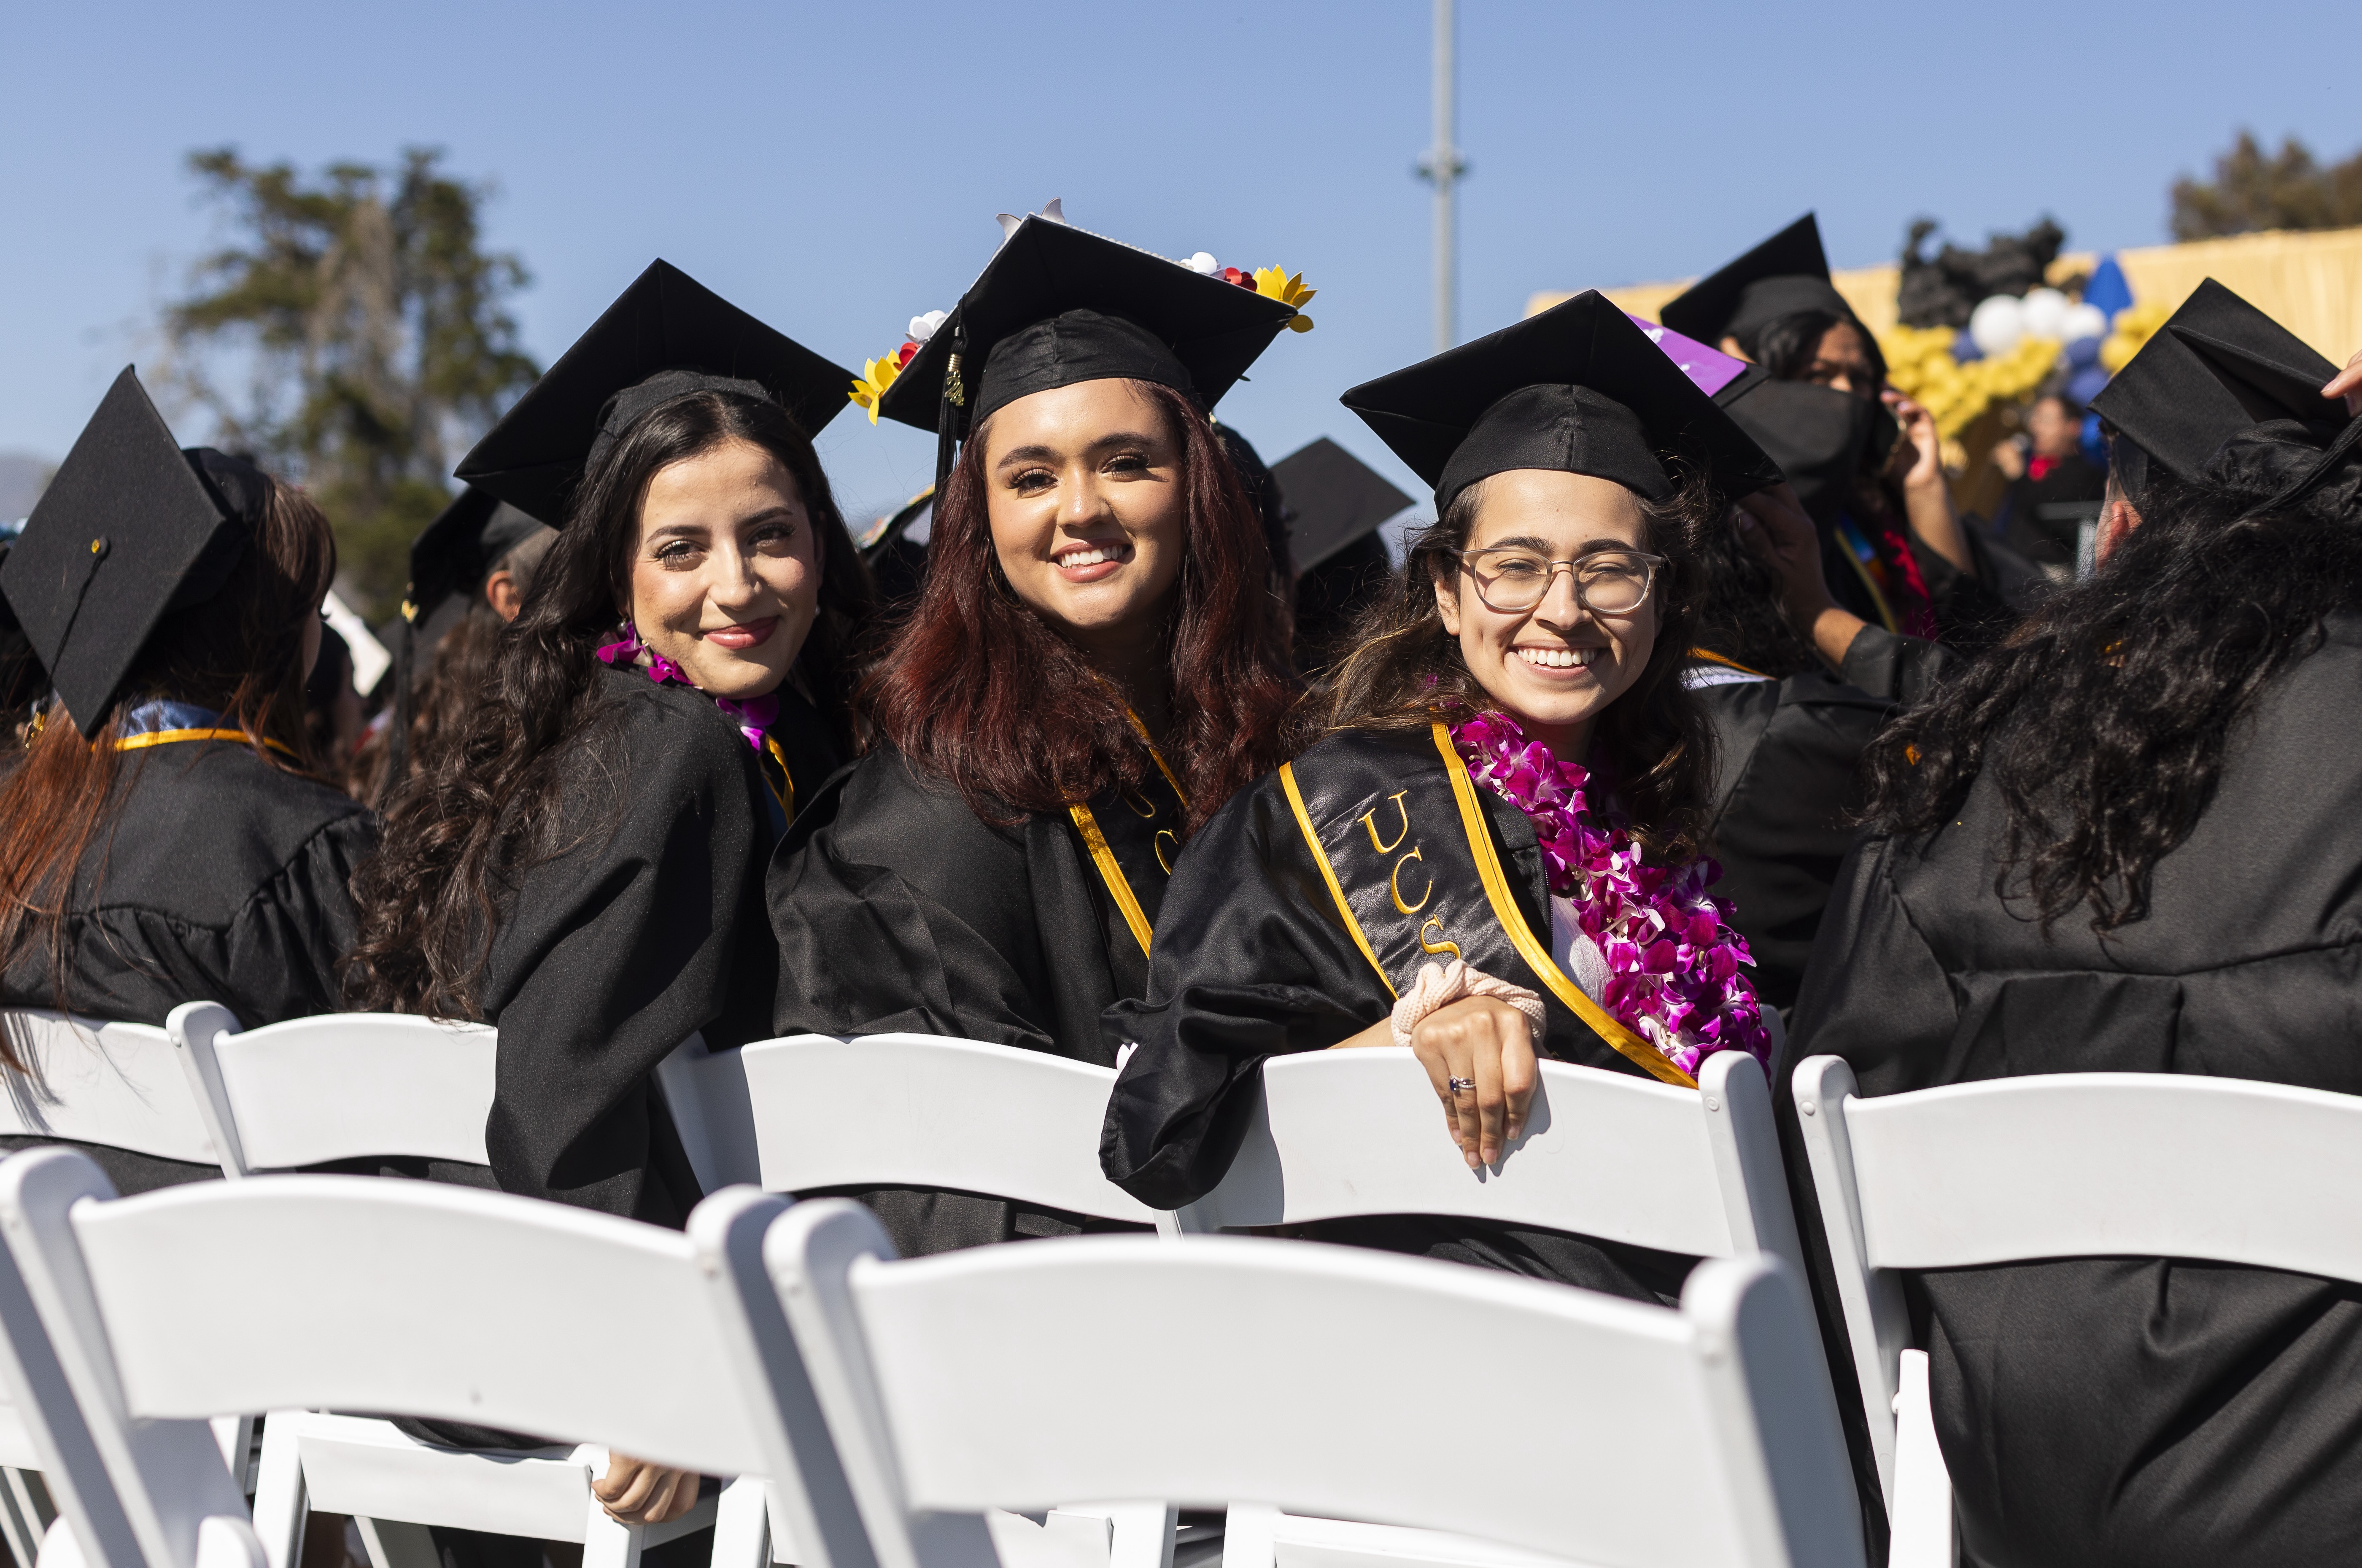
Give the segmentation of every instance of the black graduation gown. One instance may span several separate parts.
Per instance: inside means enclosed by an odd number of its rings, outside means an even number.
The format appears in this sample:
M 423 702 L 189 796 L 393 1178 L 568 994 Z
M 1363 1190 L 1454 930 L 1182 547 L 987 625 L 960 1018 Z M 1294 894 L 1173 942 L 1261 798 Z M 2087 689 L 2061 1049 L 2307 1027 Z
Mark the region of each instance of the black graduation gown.
M 339 1009 L 337 963 L 357 941 L 358 919 L 348 883 L 354 867 L 376 845 L 378 820 L 342 792 L 266 762 L 239 741 L 188 741 L 125 751 L 112 797 L 112 826 L 93 842 L 77 869 L 68 911 L 67 1004 L 83 1016 L 162 1026 L 173 1007 L 194 999 L 219 1002 L 248 1028 Z M 218 1168 L 80 1144 L 124 1193 L 219 1176 Z M 0 980 L 0 1007 L 54 1009 L 50 944 L 44 940 L 20 955 Z M 0 1145 L 13 1149 L 45 1141 L 7 1137 Z
M 1848 818 L 1860 807 L 1860 756 L 1893 706 L 1816 668 L 1780 679 L 1752 677 L 1697 687 L 1694 694 L 1715 726 L 1716 776 L 1712 794 L 1711 845 L 1724 873 L 1713 894 L 1728 903 L 1730 921 L 1747 939 L 1756 964 L 1749 976 L 1762 1002 L 1784 1010 L 1793 1007 L 1833 882 L 1855 835 Z
M 1183 824 L 1181 798 L 1158 767 L 1135 789 L 1109 791 L 1063 816 L 1033 814 L 1007 826 L 980 818 L 950 785 L 917 771 L 900 753 L 881 749 L 831 780 L 781 843 L 769 873 L 768 903 L 780 961 L 774 1030 L 846 1036 L 904 1032 L 977 1039 L 1112 1067 L 1116 1055 L 1100 1031 L 1101 1011 L 1145 987 L 1148 945 Z M 855 1194 L 877 1209 L 904 1255 L 1100 1226 L 977 1195 L 864 1187 Z
M 1550 960 L 1547 878 L 1531 823 L 1515 805 L 1474 786 L 1434 731 L 1352 733 L 1329 738 L 1229 801 L 1190 844 L 1165 894 L 1145 997 L 1110 1008 L 1105 1021 L 1110 1047 L 1137 1042 L 1118 1079 L 1103 1133 L 1102 1165 L 1110 1179 L 1153 1207 L 1173 1209 L 1213 1189 L 1237 1155 L 1263 1062 L 1274 1055 L 1326 1048 L 1386 1018 L 1421 965 L 1457 954 L 1480 970 L 1533 989 L 1545 999 L 1544 1053 L 1555 1059 L 1691 1084 L 1689 1078 L 1591 1002 Z M 1428 1217 L 1389 1216 L 1308 1226 L 1315 1238 L 1440 1256 L 1653 1300 L 1675 1295 L 1690 1259 L 1544 1231 Z
M 481 984 L 485 1017 L 501 1030 L 495 1096 L 486 1132 L 492 1169 L 503 1189 L 679 1227 L 701 1195 L 651 1077 L 654 1067 L 693 1031 L 718 1050 L 767 1036 L 777 958 L 763 909 L 763 875 L 780 816 L 776 790 L 736 726 L 700 692 L 655 683 L 639 671 L 602 668 L 596 674 L 609 713 L 569 744 L 556 841 L 574 846 L 524 872 L 515 893 L 504 900 Z M 807 777 L 823 772 L 829 753 L 816 717 L 786 690 L 773 731 Z
M 1798 1009 L 1784 1067 L 1810 1054 L 1845 1057 L 1868 1096 L 2025 1074 L 2094 1071 L 2190 1072 L 2362 1092 L 2362 730 L 2351 721 L 2362 677 L 2362 615 L 2332 620 L 2326 643 L 2283 675 L 2234 736 L 2216 795 L 2182 845 L 2157 865 L 2151 918 L 2120 929 L 2103 947 L 2074 914 L 2044 936 L 2025 908 L 2002 905 L 1992 886 L 2005 819 L 1989 781 L 1975 784 L 1954 823 L 1923 844 L 1866 841 L 1842 875 Z M 2056 1261 L 1926 1274 L 1905 1287 L 1931 1359 L 1935 1415 L 1970 1554 L 1989 1565 L 2279 1564 L 2342 1559 L 2362 1540 L 2362 1287 L 2276 1272 L 2136 1258 Z M 1823 1302 L 1834 1300 L 1785 1071 L 1774 1099 Z M 1851 1361 L 1825 1306 L 1830 1364 L 1860 1439 Z M 1858 1457 L 1867 1496 L 1876 1497 L 1874 1473 Z

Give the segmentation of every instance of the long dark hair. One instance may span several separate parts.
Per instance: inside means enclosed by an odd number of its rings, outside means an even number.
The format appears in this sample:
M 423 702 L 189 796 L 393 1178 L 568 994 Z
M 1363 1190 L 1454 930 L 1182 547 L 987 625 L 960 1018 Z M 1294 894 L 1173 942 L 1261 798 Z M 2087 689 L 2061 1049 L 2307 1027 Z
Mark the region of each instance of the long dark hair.
M 219 591 L 204 601 L 167 613 L 145 643 L 115 705 L 87 742 L 62 703 L 52 703 L 28 738 L 22 761 L 0 785 L 0 970 L 11 967 L 34 945 L 48 939 L 54 1006 L 68 1008 L 66 918 L 72 881 L 92 846 L 109 829 L 122 760 L 116 747 L 123 712 L 146 701 L 163 697 L 218 711 L 222 727 L 242 730 L 263 760 L 286 771 L 309 773 L 313 766 L 304 698 L 303 639 L 335 577 L 337 557 L 332 529 L 322 512 L 300 491 L 266 475 L 259 515 L 247 522 L 248 545 Z M 5 1042 L 0 1042 L 0 1061 L 21 1066 Z
M 1887 366 L 1875 335 L 1852 316 L 1817 310 L 1805 310 L 1773 318 L 1740 342 L 1749 358 L 1765 369 L 1775 381 L 1803 381 L 1817 356 L 1820 341 L 1830 329 L 1842 324 L 1855 327 L 1871 368 L 1874 383 L 1867 394 L 1872 395 L 1886 383 Z M 1856 395 L 1865 395 L 1862 389 L 1856 389 Z
M 1645 519 L 1643 547 L 1667 558 L 1654 583 L 1659 628 L 1650 657 L 1634 684 L 1602 713 L 1592 737 L 1592 757 L 1603 764 L 1648 859 L 1658 864 L 1680 864 L 1701 853 L 1712 771 L 1712 730 L 1704 712 L 1680 678 L 1694 630 L 1697 570 L 1689 542 L 1697 529 L 1727 512 L 1717 488 L 1685 470 L 1670 502 L 1655 503 L 1636 495 Z M 1436 583 L 1457 576 L 1486 487 L 1480 481 L 1457 495 L 1437 524 L 1412 536 L 1401 579 L 1356 624 L 1350 653 L 1333 668 L 1322 699 L 1308 705 L 1298 740 L 1354 729 L 1425 729 L 1438 715 L 1486 711 L 1495 704 L 1464 663 L 1458 639 L 1446 632 L 1437 602 Z
M 1782 679 L 1820 667 L 1815 650 L 1788 619 L 1781 605 L 1781 584 L 1770 568 L 1742 544 L 1729 510 L 1688 520 L 1685 531 L 1694 570 L 1696 614 L 1691 641 L 1694 646 L 1720 655 L 1759 674 Z
M 2141 498 L 2141 525 L 2118 541 L 2092 578 L 2045 599 L 2005 641 L 1945 686 L 1936 701 L 1896 720 L 1870 748 L 1870 825 L 1885 834 L 1928 834 L 1951 822 L 1979 775 L 1991 774 L 2008 819 L 1996 895 L 2030 898 L 2046 929 L 2086 904 L 2100 935 L 2147 916 L 2155 865 L 2185 839 L 2214 794 L 2231 730 L 2276 677 L 2318 645 L 2324 615 L 2362 603 L 2362 525 L 2340 495 L 2316 493 L 2288 506 L 2268 508 L 2277 475 L 2191 486 L 2153 469 Z
M 702 391 L 658 404 L 632 425 L 585 477 L 569 505 L 568 522 L 541 563 L 517 618 L 502 636 L 490 678 L 447 742 L 423 756 L 390 803 L 381 849 L 356 875 L 362 936 L 344 976 L 348 1002 L 360 1009 L 469 1018 L 480 1012 L 476 989 L 502 908 L 526 870 L 602 830 L 593 823 L 560 823 L 558 803 L 569 771 L 566 759 L 598 753 L 598 739 L 619 713 L 596 683 L 595 648 L 613 637 L 629 597 L 630 567 L 646 488 L 658 471 L 737 439 L 774 455 L 795 479 L 822 551 L 820 613 L 793 668 L 845 754 L 853 749 L 852 718 L 844 699 L 849 660 L 869 606 L 869 583 L 810 440 L 780 407 L 764 398 Z M 610 778 L 609 815 L 625 809 L 624 780 Z
M 984 467 L 991 420 L 973 432 L 947 481 L 932 535 L 924 591 L 898 624 L 865 690 L 865 703 L 880 734 L 919 767 L 953 784 L 981 818 L 1006 822 L 1009 813 L 1058 812 L 1116 784 L 1137 784 L 1148 767 L 1119 690 L 1095 675 L 1078 650 L 1014 594 L 1001 570 L 990 536 Z M 1167 642 L 1172 726 L 1163 748 L 1189 799 L 1191 832 L 1241 788 L 1281 761 L 1280 730 L 1295 692 L 1286 648 L 1286 610 L 1272 594 L 1262 522 L 1205 414 L 1177 392 L 1146 382 L 1129 383 L 1161 412 L 1183 447 L 1184 549 Z

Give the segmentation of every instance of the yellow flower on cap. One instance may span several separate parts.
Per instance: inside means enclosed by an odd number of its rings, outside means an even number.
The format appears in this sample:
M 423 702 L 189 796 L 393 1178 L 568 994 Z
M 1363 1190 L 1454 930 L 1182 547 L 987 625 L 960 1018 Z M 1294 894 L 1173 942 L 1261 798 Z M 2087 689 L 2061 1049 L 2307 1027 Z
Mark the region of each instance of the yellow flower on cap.
M 1314 323 L 1301 312 L 1301 307 L 1314 297 L 1318 291 L 1304 287 L 1301 271 L 1290 276 L 1283 267 L 1258 268 L 1253 276 L 1256 293 L 1297 309 L 1298 314 L 1287 323 L 1290 331 L 1304 332 L 1311 330 Z
M 870 423 L 875 425 L 878 421 L 880 399 L 900 373 L 902 360 L 898 356 L 865 360 L 863 375 L 852 382 L 848 399 L 866 411 Z

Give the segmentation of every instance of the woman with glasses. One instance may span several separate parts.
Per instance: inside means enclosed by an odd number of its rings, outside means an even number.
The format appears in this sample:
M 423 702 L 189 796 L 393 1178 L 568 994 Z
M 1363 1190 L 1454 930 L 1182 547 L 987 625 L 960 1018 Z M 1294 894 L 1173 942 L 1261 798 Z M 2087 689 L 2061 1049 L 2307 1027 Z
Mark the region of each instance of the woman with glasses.
M 1145 998 L 1109 1009 L 1106 1028 L 1126 1058 L 1110 1106 L 1102 1156 L 1109 1176 L 1151 1205 L 1175 1209 L 1216 1186 L 1236 1153 L 1262 1061 L 1275 1053 L 1396 1043 L 1410 1045 L 1428 1072 L 1445 1125 L 1471 1168 L 1495 1164 L 1523 1131 L 1541 1055 L 1692 1087 L 1704 1056 L 1727 1047 L 1764 1054 L 1769 1040 L 1700 842 L 1711 744 L 1705 721 L 1682 679 L 1694 613 L 1685 529 L 1779 478 L 1759 449 L 1622 314 L 1595 293 L 1349 393 L 1343 399 L 1435 488 L 1440 522 L 1414 543 L 1400 590 L 1371 612 L 1323 697 L 1309 748 L 1226 805 L 1188 849 L 1164 897 Z M 1454 1258 L 1645 1297 L 1675 1291 L 1686 1262 L 1554 1234 L 1391 1217 L 1314 1227 L 1321 1237 Z

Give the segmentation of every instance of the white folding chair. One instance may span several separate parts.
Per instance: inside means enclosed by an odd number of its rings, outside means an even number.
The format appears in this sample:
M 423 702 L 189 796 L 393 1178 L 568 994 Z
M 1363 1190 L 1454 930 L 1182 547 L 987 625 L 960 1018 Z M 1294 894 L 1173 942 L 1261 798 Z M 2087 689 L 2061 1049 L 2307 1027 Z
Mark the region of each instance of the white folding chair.
M 72 1151 L 39 1149 L 0 1164 L 0 1320 L 10 1351 L 0 1368 L 61 1487 L 61 1512 L 94 1568 L 259 1568 L 270 1561 L 201 1419 L 231 1409 L 374 1408 L 599 1440 L 645 1458 L 722 1476 L 766 1476 L 808 1568 L 868 1568 L 869 1557 L 785 1325 L 766 1289 L 750 1288 L 763 1231 L 785 1204 L 743 1188 L 715 1196 L 693 1213 L 685 1235 L 554 1204 L 433 1184 L 308 1176 L 196 1186 L 116 1200 L 94 1165 Z M 631 1529 L 610 1521 L 588 1489 L 605 1452 L 589 1443 L 557 1456 L 466 1457 L 484 1473 L 476 1485 L 456 1469 L 416 1475 L 419 1512 L 372 1516 L 396 1557 L 426 1556 L 425 1521 L 583 1542 L 585 1568 L 633 1568 L 641 1548 L 715 1521 L 711 1499 L 676 1525 Z M 617 1326 L 660 1336 L 657 1360 L 617 1354 Z M 337 1507 L 331 1465 L 309 1477 L 322 1507 Z
M 1953 1562 L 1952 1493 L 1934 1432 L 1925 1351 L 1913 1348 L 1899 1273 L 2081 1256 L 2185 1257 L 2362 1282 L 2362 1098 L 2251 1080 L 2158 1073 L 2036 1075 L 1863 1099 L 1845 1061 L 1823 1055 L 1798 1064 L 1793 1088 L 1894 1540 L 1891 1563 L 1916 1568 Z M 2301 1189 L 2309 1200 L 2292 1207 L 2285 1194 Z
M 693 1160 L 701 1147 L 711 1164 L 698 1170 L 709 1191 L 723 1182 L 745 1182 L 783 1193 L 855 1186 L 922 1187 L 973 1192 L 1059 1211 L 1144 1224 L 1168 1220 L 1106 1179 L 1098 1163 L 1098 1139 L 1115 1072 L 1047 1054 L 949 1037 L 889 1032 L 849 1039 L 809 1034 L 754 1043 L 735 1051 L 710 1052 L 694 1040 L 658 1067 L 659 1084 Z M 993 1519 L 1004 1557 L 1032 1563 L 1067 1562 L 1097 1568 L 1170 1568 L 1175 1517 L 1162 1502 L 1069 1503 L 1031 1524 L 1006 1516 Z
M 198 1095 L 194 1094 L 168 1032 L 150 1025 L 93 1019 L 36 1009 L 0 1011 L 0 1029 L 28 1072 L 0 1071 L 0 1134 L 70 1140 L 194 1165 L 213 1166 L 221 1161 Z M 55 1513 L 51 1499 L 30 1473 L 38 1468 L 20 1417 L 12 1411 L 0 1418 L 0 1531 L 20 1565 L 28 1564 Z M 253 1426 L 249 1417 L 217 1422 L 217 1438 L 242 1479 Z
M 1496 1168 L 1473 1173 L 1446 1134 L 1428 1075 L 1407 1048 L 1378 1047 L 1275 1056 L 1264 1065 L 1261 1094 L 1238 1155 L 1217 1188 L 1174 1216 L 1184 1233 L 1382 1214 L 1445 1215 L 1540 1227 L 1712 1259 L 1770 1253 L 1800 1269 L 1801 1258 L 1762 1068 L 1745 1053 L 1723 1052 L 1706 1059 L 1695 1091 L 1597 1069 L 1545 1061 L 1527 1130 Z M 1468 1568 L 1505 1568 L 1497 1548 L 1345 1521 L 1299 1518 L 1242 1503 L 1230 1512 L 1225 1568 L 1334 1568 L 1375 1559 Z M 1813 1353 L 1811 1371 L 1825 1378 L 1825 1363 Z
M 352 1013 L 316 1015 L 239 1032 L 234 1016 L 215 1003 L 185 1003 L 167 1019 L 229 1177 L 371 1155 L 489 1164 L 484 1131 L 494 1096 L 498 1035 L 494 1028 L 403 1015 Z M 604 1456 L 566 1450 L 534 1454 L 444 1448 L 419 1441 L 387 1420 L 299 1410 L 269 1413 L 256 1488 L 256 1521 L 272 1568 L 291 1568 L 312 1508 L 354 1516 L 373 1568 L 436 1568 L 423 1525 L 439 1524 L 556 1540 L 576 1539 L 576 1505 L 587 1489 L 586 1465 Z M 788 1543 L 777 1502 L 751 1481 L 730 1488 L 721 1502 L 716 1551 L 736 1568 L 757 1568 Z M 631 1552 L 684 1532 L 679 1524 L 651 1532 L 629 1526 Z M 682 1138 L 701 1179 L 711 1163 L 692 1128 Z M 701 1508 L 686 1529 L 715 1522 L 712 1508 Z M 695 1035 L 682 1052 L 703 1052 Z
M 1812 1317 L 1788 1270 L 1772 1257 L 1707 1263 L 1693 1275 L 1679 1312 L 1459 1266 L 1352 1249 L 1217 1237 L 1176 1246 L 1152 1238 L 1083 1237 L 897 1263 L 876 1217 L 846 1200 L 800 1203 L 772 1227 L 764 1250 L 881 1568 L 928 1568 L 972 1559 L 983 1508 L 1038 1507 L 1059 1496 L 1149 1494 L 1209 1501 L 1247 1496 L 1310 1512 L 1469 1535 L 1612 1568 L 1648 1563 L 1860 1565 L 1860 1527 L 1835 1412 L 1810 1353 Z M 1509 1377 L 1474 1435 L 1462 1376 L 1481 1365 Z
M 845 1186 L 906 1186 L 963 1190 L 1095 1218 L 1153 1224 L 1160 1215 L 1105 1178 L 1098 1147 L 1114 1071 L 1038 1052 L 967 1040 L 903 1032 L 845 1039 L 809 1034 L 775 1039 L 721 1053 L 684 1047 L 657 1070 L 677 1123 L 688 1123 L 712 1153 L 717 1178 L 788 1193 Z

